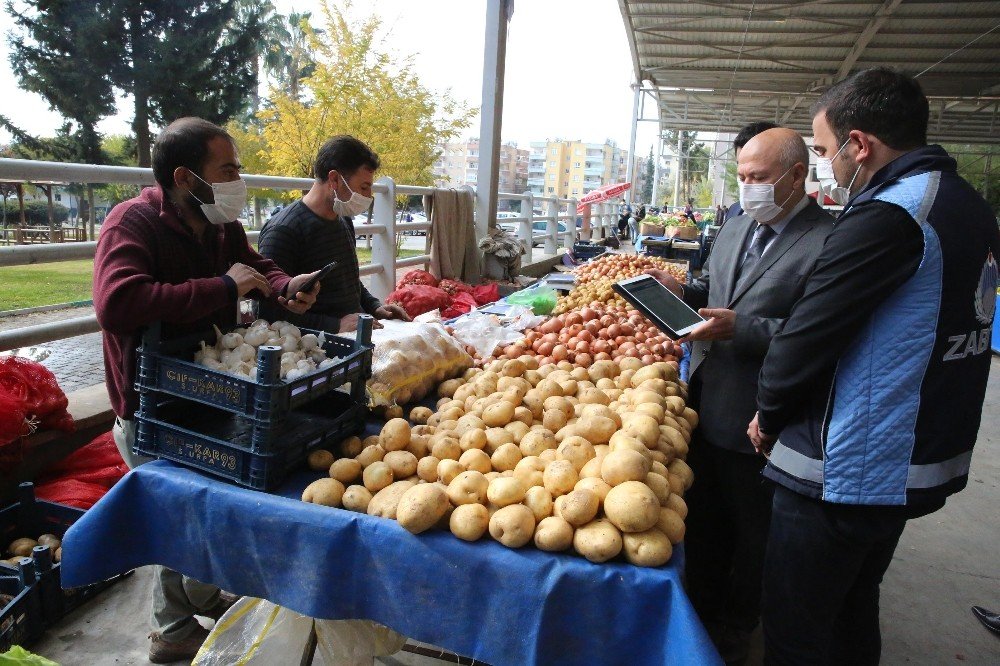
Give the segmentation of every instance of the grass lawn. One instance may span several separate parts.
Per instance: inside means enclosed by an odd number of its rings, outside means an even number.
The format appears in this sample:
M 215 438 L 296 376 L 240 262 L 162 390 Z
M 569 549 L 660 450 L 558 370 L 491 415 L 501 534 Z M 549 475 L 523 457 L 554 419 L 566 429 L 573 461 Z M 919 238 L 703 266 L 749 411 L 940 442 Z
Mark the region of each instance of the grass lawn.
M 0 311 L 87 300 L 92 298 L 92 282 L 93 260 L 78 260 L 64 262 L 0 268 Z M 371 251 L 364 248 L 358 248 L 357 252 L 360 264 L 370 263 Z M 404 249 L 399 252 L 399 258 L 415 256 L 423 252 Z

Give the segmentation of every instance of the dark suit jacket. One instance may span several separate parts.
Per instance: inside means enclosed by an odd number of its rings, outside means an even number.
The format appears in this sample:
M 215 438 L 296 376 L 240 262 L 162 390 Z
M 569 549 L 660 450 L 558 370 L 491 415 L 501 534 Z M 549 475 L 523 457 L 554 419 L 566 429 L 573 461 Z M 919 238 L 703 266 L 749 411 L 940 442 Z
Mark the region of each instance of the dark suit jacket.
M 719 447 L 749 453 L 755 452 L 746 434 L 748 424 L 755 414 L 758 376 L 771 339 L 780 331 L 793 306 L 802 295 L 806 281 L 833 227 L 833 217 L 811 200 L 806 207 L 792 219 L 772 243 L 740 289 L 735 290 L 736 274 L 748 236 L 756 228 L 756 222 L 744 214 L 729 220 L 719 232 L 709 261 L 704 268 L 701 276 L 685 287 L 684 300 L 695 309 L 703 307 L 731 309 L 736 312 L 735 331 L 732 340 L 693 343 L 691 393 L 700 416 L 699 435 L 705 440 Z

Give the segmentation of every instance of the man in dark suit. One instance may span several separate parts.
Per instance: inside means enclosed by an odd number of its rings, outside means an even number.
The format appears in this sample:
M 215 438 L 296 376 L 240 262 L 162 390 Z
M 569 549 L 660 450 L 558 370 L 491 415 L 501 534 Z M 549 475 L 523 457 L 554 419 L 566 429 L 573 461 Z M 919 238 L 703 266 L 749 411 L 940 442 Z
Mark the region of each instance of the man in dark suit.
M 742 128 L 737 134 L 733 141 L 734 153 L 738 161 L 741 149 L 754 137 L 767 130 L 779 127 L 776 124 L 768 121 L 758 121 L 749 124 Z M 735 201 L 729 208 L 720 222 L 718 219 L 716 223 L 720 225 L 726 221 L 743 214 L 744 212 L 739 201 Z
M 697 479 L 686 499 L 689 505 L 686 541 L 688 585 L 693 602 L 726 662 L 740 662 L 747 654 L 750 634 L 759 620 L 762 567 L 770 515 L 772 488 L 760 475 L 766 461 L 756 453 L 746 433 L 745 417 L 755 415 L 757 378 L 771 338 L 779 332 L 803 289 L 833 224 L 833 218 L 804 193 L 809 160 L 806 145 L 798 132 L 776 127 L 753 137 L 741 150 L 738 166 L 742 204 L 747 213 L 732 219 L 720 230 L 711 257 L 701 276 L 683 287 L 663 272 L 650 272 L 709 320 L 687 336 L 693 344 L 690 396 L 701 418 L 688 459 Z

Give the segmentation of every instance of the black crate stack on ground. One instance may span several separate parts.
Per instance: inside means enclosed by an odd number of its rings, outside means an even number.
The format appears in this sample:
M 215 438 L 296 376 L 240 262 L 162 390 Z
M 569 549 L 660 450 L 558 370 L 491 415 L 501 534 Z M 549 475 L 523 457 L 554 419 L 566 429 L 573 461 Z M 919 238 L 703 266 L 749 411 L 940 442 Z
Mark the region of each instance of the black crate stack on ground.
M 607 246 L 595 244 L 588 241 L 577 241 L 573 247 L 573 256 L 578 260 L 588 260 L 598 256 L 604 253 L 608 250 Z
M 371 341 L 372 317 L 361 316 L 354 341 L 326 333 L 323 347 L 329 358 L 340 357 L 336 363 L 288 382 L 279 379 L 281 348 L 261 346 L 257 358 L 257 382 L 203 367 L 190 360 L 200 341 L 215 338 L 211 332 L 164 341 L 157 325 L 148 330 L 138 351 L 138 388 L 141 406 L 137 414 L 136 452 L 147 456 L 164 458 L 219 476 L 238 485 L 266 491 L 278 485 L 289 471 L 301 465 L 312 449 L 331 445 L 362 430 L 367 416 L 365 385 L 371 374 L 372 346 Z M 320 336 L 320 332 L 301 328 L 302 332 Z M 340 388 L 350 384 L 350 392 Z
M 4 652 L 13 645 L 25 645 L 38 638 L 48 627 L 107 587 L 130 574 L 124 574 L 102 582 L 78 588 L 63 590 L 61 584 L 61 564 L 54 561 L 51 549 L 47 546 L 35 546 L 31 556 L 21 558 L 17 564 L 0 563 L 0 652 Z M 36 539 L 43 534 L 53 534 L 61 539 L 69 527 L 84 514 L 83 510 L 35 498 L 33 484 L 23 482 L 18 489 L 18 501 L 0 510 L 0 542 L 4 548 L 19 537 Z

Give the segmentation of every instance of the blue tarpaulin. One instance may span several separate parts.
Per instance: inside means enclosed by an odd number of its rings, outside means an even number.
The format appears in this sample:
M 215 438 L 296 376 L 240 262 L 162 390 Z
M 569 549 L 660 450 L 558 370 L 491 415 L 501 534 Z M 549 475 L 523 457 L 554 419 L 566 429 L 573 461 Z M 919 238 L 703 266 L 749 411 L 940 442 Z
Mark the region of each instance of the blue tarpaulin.
M 263 598 L 308 616 L 326 619 L 372 619 L 412 638 L 493 664 L 722 664 L 681 586 L 683 548 L 678 546 L 669 565 L 651 570 L 619 562 L 596 565 L 574 555 L 545 553 L 528 547 L 514 551 L 488 539 L 469 544 L 441 531 L 412 536 L 393 521 L 298 501 L 303 487 L 320 475 L 302 471 L 272 494 L 243 489 L 162 460 L 134 469 L 65 534 L 62 582 L 67 588 L 87 584 L 142 566 L 157 563 L 238 594 Z

